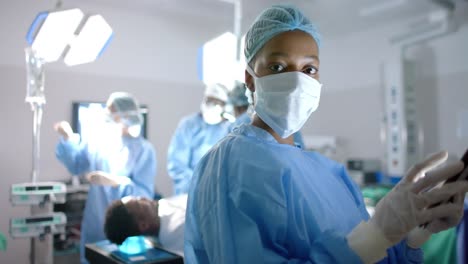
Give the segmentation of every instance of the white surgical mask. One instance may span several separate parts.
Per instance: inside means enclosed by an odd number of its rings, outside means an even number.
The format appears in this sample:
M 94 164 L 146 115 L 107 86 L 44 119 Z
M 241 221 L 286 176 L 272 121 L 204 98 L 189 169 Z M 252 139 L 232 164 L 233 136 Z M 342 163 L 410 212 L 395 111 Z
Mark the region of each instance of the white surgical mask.
M 214 104 L 201 103 L 201 108 L 202 116 L 205 122 L 211 125 L 219 124 L 223 119 L 222 115 L 223 113 L 223 109 L 220 105 Z
M 141 133 L 141 125 L 132 125 L 134 126 L 129 126 L 128 128 L 128 132 L 131 136 L 135 138 L 139 136 Z
M 254 100 L 256 114 L 277 133 L 280 137 L 285 138 L 300 130 L 312 113 L 318 108 L 322 84 L 313 78 L 301 72 L 288 72 L 264 76 L 265 77 L 257 77 L 248 65 L 247 70 L 254 79 L 255 87 Z

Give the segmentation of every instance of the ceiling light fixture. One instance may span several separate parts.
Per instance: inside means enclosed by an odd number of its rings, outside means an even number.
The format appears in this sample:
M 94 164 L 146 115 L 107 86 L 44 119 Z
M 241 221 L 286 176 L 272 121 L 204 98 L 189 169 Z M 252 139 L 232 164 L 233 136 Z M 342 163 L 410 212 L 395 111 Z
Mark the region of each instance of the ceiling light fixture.
M 63 57 L 66 65 L 71 66 L 91 62 L 97 59 L 102 53 L 108 45 L 113 35 L 112 29 L 107 23 L 101 15 L 86 15 L 78 8 L 73 9 L 52 11 L 47 11 L 39 13 L 31 25 L 26 36 L 27 42 L 35 53 L 35 56 L 47 63 L 58 61 Z

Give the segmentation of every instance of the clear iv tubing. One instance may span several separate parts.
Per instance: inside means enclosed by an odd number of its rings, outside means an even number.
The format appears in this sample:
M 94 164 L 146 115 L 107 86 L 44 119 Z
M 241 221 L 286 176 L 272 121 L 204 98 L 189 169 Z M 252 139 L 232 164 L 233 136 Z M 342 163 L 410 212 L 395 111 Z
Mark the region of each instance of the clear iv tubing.
M 43 104 L 37 103 L 31 103 L 31 107 L 33 112 L 33 161 L 32 176 L 31 182 L 34 183 L 36 182 L 39 174 L 39 169 L 40 147 L 40 131 L 42 120 L 43 108 Z

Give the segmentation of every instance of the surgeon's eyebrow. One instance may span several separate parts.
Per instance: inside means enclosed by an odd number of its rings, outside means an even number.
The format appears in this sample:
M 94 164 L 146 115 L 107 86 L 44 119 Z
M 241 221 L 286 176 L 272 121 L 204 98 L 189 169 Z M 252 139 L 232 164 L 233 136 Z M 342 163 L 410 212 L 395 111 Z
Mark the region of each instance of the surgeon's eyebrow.
M 283 52 L 270 52 L 272 53 L 268 54 L 268 57 L 288 57 L 289 55 L 287 53 Z M 313 55 L 307 55 L 303 57 L 308 58 L 318 61 L 320 61 L 318 57 L 319 56 Z
M 273 52 L 269 53 L 267 57 L 288 57 L 288 54 L 284 52 Z

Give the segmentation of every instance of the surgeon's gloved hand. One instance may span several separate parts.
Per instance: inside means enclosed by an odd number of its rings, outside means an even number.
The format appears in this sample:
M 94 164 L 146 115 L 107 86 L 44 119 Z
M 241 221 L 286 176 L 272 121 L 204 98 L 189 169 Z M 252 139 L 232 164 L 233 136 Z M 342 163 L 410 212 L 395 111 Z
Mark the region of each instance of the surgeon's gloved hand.
M 432 233 L 427 229 L 422 226 L 421 227 L 417 227 L 410 231 L 410 232 L 407 237 L 407 245 L 412 248 L 415 249 L 419 248 L 431 237 Z
M 415 228 L 408 234 L 407 241 L 407 245 L 413 248 L 419 248 L 430 238 L 433 233 L 437 233 L 444 230 L 454 227 L 459 223 L 463 216 L 464 201 L 464 194 L 456 194 L 453 203 L 448 204 L 453 206 L 452 214 L 440 219 L 436 219 L 431 222 L 430 221 L 426 227 L 421 226 Z
M 460 162 L 449 165 L 420 179 L 426 172 L 443 163 L 447 158 L 447 152 L 441 152 L 433 155 L 424 161 L 412 167 L 404 178 L 378 203 L 373 216 L 368 222 L 361 222 L 347 237 L 349 245 L 361 258 L 366 263 L 372 263 L 378 261 L 386 256 L 386 249 L 402 240 L 413 229 L 426 223 L 430 223 L 437 219 L 442 219 L 454 214 L 457 210 L 453 205 L 443 204 L 433 208 L 428 208 L 429 206 L 448 199 L 455 194 L 468 191 L 468 182 L 461 183 L 457 185 L 447 184 L 437 189 L 433 189 L 435 186 L 460 172 L 464 165 Z
M 463 216 L 464 206 L 464 200 L 466 193 L 462 191 L 454 196 L 453 195 L 453 200 L 448 199 L 448 200 L 443 201 L 447 206 L 451 206 L 453 214 L 448 215 L 445 217 L 436 219 L 428 223 L 426 229 L 433 233 L 436 233 L 447 229 L 456 226 L 461 220 Z M 463 179 L 468 179 L 468 167 L 465 168 L 460 177 L 459 180 L 446 185 L 459 185 L 467 182 Z
M 67 140 L 73 135 L 73 131 L 70 125 L 67 121 L 62 121 L 54 124 L 54 129 L 66 140 Z
M 117 187 L 117 186 L 125 184 L 129 182 L 131 180 L 127 177 L 119 176 L 115 176 L 105 172 L 99 171 L 95 171 L 91 172 L 86 175 L 86 179 L 92 184 L 99 185 Z
M 424 227 L 422 226 L 415 228 L 408 234 L 407 241 L 408 246 L 414 248 L 418 248 L 422 246 L 430 237 L 433 233 L 437 233 L 444 230 L 454 227 L 459 223 L 463 216 L 464 205 L 464 201 L 465 193 L 462 192 L 455 195 L 451 201 L 445 201 L 447 204 L 447 206 L 451 206 L 454 209 L 447 211 L 453 213 L 443 218 L 439 218 L 434 220 L 430 222 Z M 468 167 L 463 172 L 460 177 L 462 179 L 466 179 L 468 176 Z M 451 185 L 458 185 L 460 182 L 452 182 Z
M 379 228 L 390 243 L 395 244 L 402 240 L 412 229 L 420 225 L 430 222 L 430 231 L 435 231 L 435 228 L 441 228 L 432 225 L 439 223 L 438 219 L 451 216 L 458 213 L 455 205 L 445 203 L 433 208 L 428 208 L 430 206 L 449 199 L 460 192 L 468 190 L 468 184 L 452 183 L 433 189 L 435 186 L 458 173 L 463 169 L 463 165 L 460 161 L 444 167 L 427 175 L 423 178 L 415 182 L 423 174 L 445 161 L 447 156 L 445 152 L 434 155 L 428 159 L 410 169 L 409 173 L 402 180 L 394 189 L 377 204 L 374 214 L 369 223 Z

